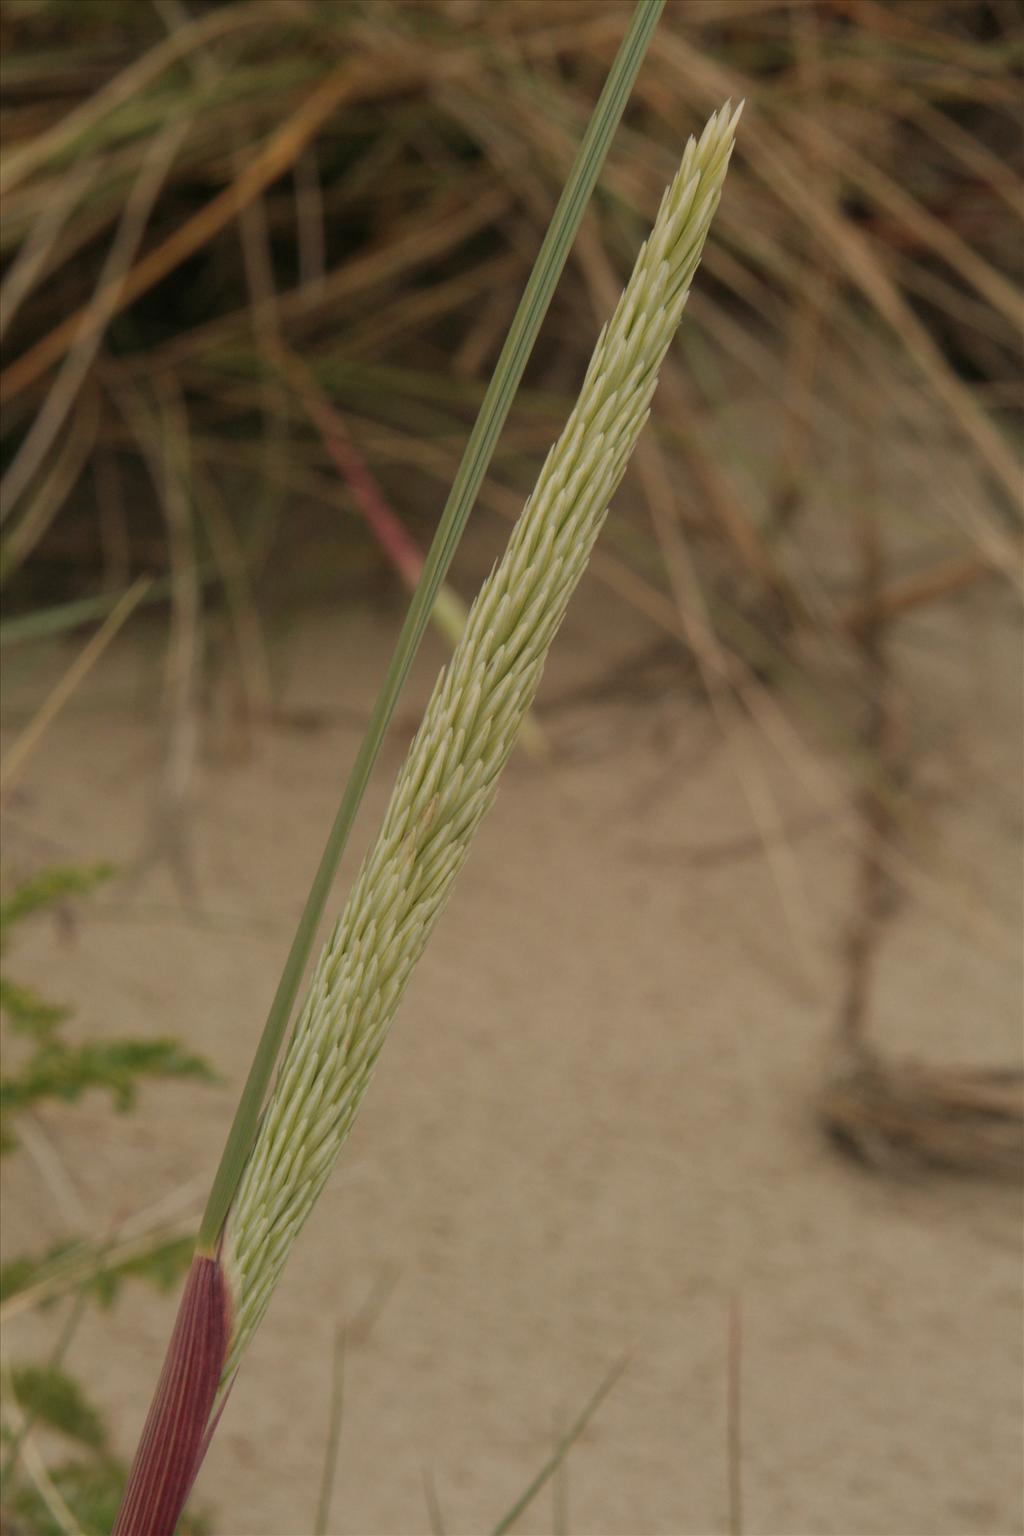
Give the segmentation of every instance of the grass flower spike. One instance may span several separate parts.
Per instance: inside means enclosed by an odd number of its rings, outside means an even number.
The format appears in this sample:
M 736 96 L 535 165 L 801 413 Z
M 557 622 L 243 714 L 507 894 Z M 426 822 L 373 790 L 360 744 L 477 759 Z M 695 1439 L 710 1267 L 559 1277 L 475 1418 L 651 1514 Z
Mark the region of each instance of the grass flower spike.
M 661 363 L 676 330 L 722 189 L 739 112 L 726 104 L 687 149 L 613 316 L 598 340 L 576 406 L 547 459 L 501 560 L 483 584 L 447 670 L 439 678 L 396 785 L 383 825 L 320 957 L 260 1120 L 216 1249 L 197 1251 L 178 1325 L 113 1536 L 171 1536 L 240 1360 L 264 1314 L 296 1238 L 331 1172 L 369 1084 L 399 1002 L 487 810 L 535 694 L 547 655 L 650 409 Z
M 325 1184 L 357 1112 L 398 1004 L 487 810 L 540 680 L 544 662 L 650 409 L 660 365 L 678 325 L 727 170 L 738 113 L 727 106 L 709 120 L 699 141 L 691 140 L 613 317 L 600 336 L 575 408 L 543 467 L 503 557 L 481 589 L 449 667 L 440 677 L 395 788 L 381 831 L 319 960 L 229 1218 L 222 1255 L 234 1308 L 234 1328 L 223 1381 L 229 1381 L 260 1320 L 298 1233 Z

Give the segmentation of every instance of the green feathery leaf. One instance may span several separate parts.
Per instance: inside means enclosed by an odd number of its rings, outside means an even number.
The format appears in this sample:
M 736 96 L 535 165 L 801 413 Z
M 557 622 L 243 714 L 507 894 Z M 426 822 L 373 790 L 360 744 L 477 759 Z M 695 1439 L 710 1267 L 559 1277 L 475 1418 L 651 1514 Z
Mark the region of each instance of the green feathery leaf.
M 87 894 L 101 883 L 112 878 L 116 871 L 114 866 L 108 863 L 101 863 L 91 866 L 48 869 L 19 886 L 0 906 L 0 942 L 13 924 L 40 910 L 53 905 L 67 897 Z
M 85 1395 L 79 1383 L 64 1372 L 54 1367 L 30 1364 L 14 1368 L 12 1374 L 15 1395 L 23 1413 L 31 1415 L 33 1419 L 95 1450 L 103 1449 L 106 1442 L 106 1432 L 100 1413 Z

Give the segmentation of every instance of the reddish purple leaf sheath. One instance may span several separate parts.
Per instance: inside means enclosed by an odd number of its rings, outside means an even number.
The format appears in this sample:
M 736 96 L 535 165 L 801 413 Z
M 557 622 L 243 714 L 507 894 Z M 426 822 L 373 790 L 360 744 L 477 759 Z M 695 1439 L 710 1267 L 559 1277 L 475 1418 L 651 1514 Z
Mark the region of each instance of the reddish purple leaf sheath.
M 172 1536 L 205 1452 L 207 1427 L 226 1356 L 230 1330 L 230 1305 L 223 1271 L 218 1260 L 197 1255 L 193 1260 L 161 1375 L 129 1477 L 112 1536 Z

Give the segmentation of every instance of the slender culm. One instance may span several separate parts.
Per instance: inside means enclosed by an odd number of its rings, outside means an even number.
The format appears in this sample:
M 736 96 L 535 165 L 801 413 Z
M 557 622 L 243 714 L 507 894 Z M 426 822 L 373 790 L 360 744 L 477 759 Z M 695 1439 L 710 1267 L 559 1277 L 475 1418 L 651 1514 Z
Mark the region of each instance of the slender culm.
M 679 321 L 722 188 L 739 112 L 726 105 L 689 144 L 612 319 L 599 338 L 575 408 L 547 459 L 503 556 L 480 591 L 449 667 L 440 677 L 397 783 L 383 825 L 319 959 L 230 1212 L 222 1252 L 234 1323 L 220 1386 L 224 1391 L 264 1313 L 294 1241 L 331 1171 L 364 1095 L 401 997 L 489 805 L 539 682 L 546 656 L 647 416 L 661 363 Z

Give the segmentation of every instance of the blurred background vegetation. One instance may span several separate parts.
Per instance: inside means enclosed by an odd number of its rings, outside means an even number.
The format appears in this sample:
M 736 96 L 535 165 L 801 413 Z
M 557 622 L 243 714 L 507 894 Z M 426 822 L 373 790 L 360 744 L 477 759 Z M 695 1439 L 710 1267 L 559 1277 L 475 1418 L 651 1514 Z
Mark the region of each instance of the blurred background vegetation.
M 82 632 L 72 664 L 3 759 L 6 795 L 47 726 L 140 603 L 167 617 L 169 742 L 162 794 L 165 850 L 187 892 L 186 804 L 202 713 L 213 705 L 213 734 L 236 745 L 278 715 L 272 638 L 291 613 L 356 592 L 385 602 L 412 587 L 480 399 L 631 6 L 604 0 L 5 0 L 3 22 L 0 548 L 5 665 L 19 669 L 39 639 Z M 610 310 L 688 135 L 727 97 L 748 103 L 726 194 L 633 477 L 592 563 L 594 575 L 645 616 L 652 639 L 609 685 L 639 690 L 687 683 L 708 697 L 721 730 L 747 715 L 800 768 L 790 726 L 844 760 L 863 853 L 839 1034 L 857 1050 L 856 1116 L 879 1096 L 877 1073 L 862 1074 L 870 960 L 896 888 L 909 879 L 899 842 L 927 869 L 929 830 L 915 813 L 915 772 L 921 749 L 889 641 L 900 620 L 981 582 L 1020 587 L 1021 100 L 1024 18 L 1010 0 L 691 0 L 668 5 L 485 485 L 474 527 L 513 518 L 573 399 L 598 327 Z M 798 928 L 777 815 L 752 777 L 747 794 L 791 931 Z M 434 616 L 449 639 L 459 627 L 462 601 L 446 588 Z M 934 1084 L 924 1090 L 929 1118 L 950 1108 Z M 853 1120 L 843 1096 L 836 1129 L 848 1141 Z M 1014 1113 L 1008 1156 L 1016 1167 L 1020 1125 Z M 1001 1087 L 999 1164 L 1008 1157 Z
M 141 572 L 157 579 L 144 596 L 210 628 L 211 661 L 232 660 L 248 710 L 268 708 L 263 629 L 274 604 L 389 570 L 388 539 L 359 516 L 361 469 L 414 539 L 425 545 L 507 324 L 630 10 L 614 0 L 151 0 L 5 0 L 3 12 L 2 566 L 8 642 L 108 614 Z M 657 401 L 658 443 L 640 468 L 640 505 L 614 520 L 597 574 L 647 611 L 673 645 L 694 643 L 672 599 L 684 538 L 688 577 L 701 589 L 714 639 L 782 686 L 856 639 L 869 610 L 899 611 L 1018 564 L 1020 73 L 1024 26 L 1014 3 L 731 0 L 670 1 L 493 469 L 481 511 L 511 515 L 567 409 L 596 333 L 689 134 L 725 96 L 748 100 L 738 154 L 676 361 Z M 836 575 L 833 545 L 853 547 L 853 510 L 870 495 L 898 540 L 871 598 Z M 978 474 L 920 484 L 920 448 L 939 436 Z
M 4 759 L 5 793 L 54 714 L 131 612 L 146 604 L 164 621 L 171 659 L 169 789 L 188 775 L 196 714 L 215 699 L 246 732 L 275 715 L 272 635 L 291 611 L 356 590 L 390 601 L 414 580 L 508 324 L 631 8 L 617 0 L 2 0 L 0 571 L 4 665 L 19 667 L 38 639 L 65 636 L 78 659 Z M 646 615 L 653 640 L 622 682 L 691 676 L 727 727 L 733 707 L 780 736 L 774 700 L 847 761 L 863 847 L 838 1034 L 857 1057 L 825 1097 L 830 1129 L 863 1152 L 883 1135 L 931 1161 L 1004 1173 L 1020 1167 L 1019 1077 L 932 1074 L 892 1083 L 863 1048 L 870 961 L 899 869 L 891 850 L 907 838 L 916 746 L 886 640 L 897 621 L 978 583 L 1020 585 L 1022 12 L 1010 0 L 670 0 L 481 496 L 477 527 L 513 518 L 571 403 L 590 352 L 690 133 L 727 97 L 747 102 L 729 181 L 648 439 L 594 561 L 594 576 Z M 24 1260 L 10 1294 L 44 1283 L 80 1295 L 112 1266 L 69 1250 Z M 92 1423 L 76 1439 L 96 1454 L 100 1493 L 62 1488 L 86 1525 L 100 1527 L 121 1473 Z M 38 1380 L 22 1376 L 25 1413 L 74 1436 L 77 1398 L 51 1413 Z M 160 1231 L 143 1256 L 162 1264 L 183 1238 Z M 59 1339 L 42 1386 L 65 1393 Z M 51 1510 L 25 1508 L 30 1529 L 60 1529 Z M 53 1053 L 61 1016 L 45 1020 L 41 1048 Z M 193 1070 L 175 1059 L 138 1070 Z M 458 625 L 449 593 L 441 622 Z

